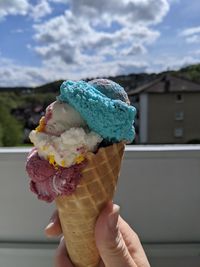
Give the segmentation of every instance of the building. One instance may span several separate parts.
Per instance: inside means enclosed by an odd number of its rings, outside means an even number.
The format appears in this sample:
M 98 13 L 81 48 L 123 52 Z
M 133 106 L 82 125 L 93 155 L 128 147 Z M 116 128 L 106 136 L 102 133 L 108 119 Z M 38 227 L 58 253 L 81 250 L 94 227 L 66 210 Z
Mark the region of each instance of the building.
M 128 94 L 132 104 L 136 107 L 138 112 L 135 123 L 136 131 L 136 143 L 147 144 L 167 144 L 200 143 L 200 84 L 183 78 L 168 74 L 169 75 L 164 75 L 153 81 L 143 86 L 129 92 Z

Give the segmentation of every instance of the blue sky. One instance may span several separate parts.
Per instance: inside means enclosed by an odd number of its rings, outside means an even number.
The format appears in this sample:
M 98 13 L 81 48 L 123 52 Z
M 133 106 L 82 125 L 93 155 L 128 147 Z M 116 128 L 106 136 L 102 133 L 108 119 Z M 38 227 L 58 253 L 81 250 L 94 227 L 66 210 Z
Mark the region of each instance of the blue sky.
M 199 0 L 112 0 L 84 0 L 0 0 L 0 31 L 1 35 L 0 50 L 0 86 L 34 86 L 60 79 L 79 79 L 110 76 L 133 73 L 148 72 L 159 72 L 169 69 L 177 69 L 183 66 L 200 62 L 200 18 L 199 14 L 200 6 Z

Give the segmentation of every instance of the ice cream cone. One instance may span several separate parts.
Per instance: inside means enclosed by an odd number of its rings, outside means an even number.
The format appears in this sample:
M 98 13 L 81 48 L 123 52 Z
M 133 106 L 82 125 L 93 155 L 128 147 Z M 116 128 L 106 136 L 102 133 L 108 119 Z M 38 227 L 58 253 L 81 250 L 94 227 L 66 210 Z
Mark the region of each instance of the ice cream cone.
M 104 148 L 100 148 L 96 154 L 88 152 L 87 157 L 87 164 L 85 168 L 82 172 L 82 176 L 81 180 L 73 194 L 68 196 L 60 196 L 56 198 L 56 205 L 58 210 L 67 250 L 71 260 L 76 267 L 97 267 L 100 258 L 96 246 L 94 236 L 95 223 L 98 216 L 102 209 L 109 200 L 112 200 L 116 187 L 125 145 L 121 142 Z

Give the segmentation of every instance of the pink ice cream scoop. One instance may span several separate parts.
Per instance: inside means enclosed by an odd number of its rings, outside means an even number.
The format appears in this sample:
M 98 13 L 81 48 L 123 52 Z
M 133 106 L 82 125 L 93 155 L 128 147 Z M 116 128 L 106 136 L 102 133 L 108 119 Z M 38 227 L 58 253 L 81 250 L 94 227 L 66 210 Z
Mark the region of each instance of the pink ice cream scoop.
M 33 182 L 43 182 L 49 178 L 55 175 L 55 168 L 46 160 L 39 157 L 36 148 L 33 148 L 28 156 L 27 160 L 26 169 Z
M 55 168 L 55 167 L 50 164 L 47 160 L 40 158 L 38 154 L 37 149 L 34 148 L 30 153 L 27 159 L 26 170 L 28 174 L 31 179 L 30 186 L 31 191 L 37 194 L 38 198 L 47 202 L 51 202 L 59 195 L 68 195 L 74 192 L 78 184 L 81 177 L 81 172 L 86 163 L 86 160 L 79 164 L 76 164 L 68 168 L 64 168 L 59 166 Z

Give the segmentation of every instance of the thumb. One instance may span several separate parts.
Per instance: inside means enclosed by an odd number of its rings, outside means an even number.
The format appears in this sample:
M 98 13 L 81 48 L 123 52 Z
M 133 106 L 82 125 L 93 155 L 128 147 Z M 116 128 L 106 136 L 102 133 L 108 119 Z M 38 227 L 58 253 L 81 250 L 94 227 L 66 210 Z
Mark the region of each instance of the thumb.
M 105 209 L 101 213 L 97 221 L 95 229 L 95 234 L 96 244 L 99 251 L 101 257 L 106 267 L 136 267 L 136 265 L 131 257 L 123 239 L 118 226 L 119 214 L 119 206 L 115 205 L 111 202 L 109 202 Z

